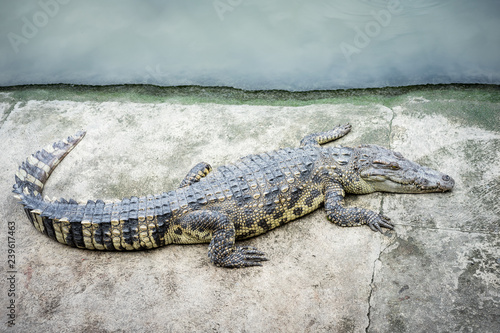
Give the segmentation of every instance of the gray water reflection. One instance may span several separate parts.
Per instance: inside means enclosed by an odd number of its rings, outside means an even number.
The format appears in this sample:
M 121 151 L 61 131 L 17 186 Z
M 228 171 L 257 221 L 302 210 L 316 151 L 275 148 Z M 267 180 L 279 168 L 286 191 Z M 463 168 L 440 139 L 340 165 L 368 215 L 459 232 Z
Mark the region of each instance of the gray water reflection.
M 52 0 L 19 1 L 0 0 L 0 85 L 43 83 L 109 84 L 118 83 L 139 83 L 163 85 L 217 85 L 251 89 L 276 89 L 299 90 L 391 86 L 431 83 L 465 82 L 500 84 L 500 2 L 492 0 L 421 0 L 399 0 L 309 1 L 287 0 L 268 1 L 262 0 L 166 1 L 155 0 L 143 1 Z

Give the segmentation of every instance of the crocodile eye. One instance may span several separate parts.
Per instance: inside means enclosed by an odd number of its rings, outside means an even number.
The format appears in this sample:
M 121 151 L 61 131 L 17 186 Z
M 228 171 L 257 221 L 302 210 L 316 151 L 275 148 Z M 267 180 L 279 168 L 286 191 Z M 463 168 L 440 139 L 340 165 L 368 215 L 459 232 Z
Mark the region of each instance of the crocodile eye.
M 380 160 L 375 160 L 374 159 L 373 164 L 379 165 L 383 168 L 387 169 L 388 168 L 395 170 L 399 170 L 400 168 L 399 164 L 396 162 L 387 162 Z
M 390 167 L 394 170 L 399 170 L 400 168 L 399 164 L 395 162 L 391 162 L 390 165 Z

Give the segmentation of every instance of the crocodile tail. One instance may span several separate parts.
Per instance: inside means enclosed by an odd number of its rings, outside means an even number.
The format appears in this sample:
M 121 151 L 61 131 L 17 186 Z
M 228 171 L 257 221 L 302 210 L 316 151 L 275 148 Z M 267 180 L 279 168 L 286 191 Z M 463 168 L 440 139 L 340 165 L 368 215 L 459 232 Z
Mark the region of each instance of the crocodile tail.
M 20 166 L 15 178 L 16 182 L 13 191 L 24 207 L 27 217 L 36 229 L 60 243 L 74 247 L 99 250 L 129 250 L 148 249 L 164 245 L 170 242 L 169 238 L 165 236 L 172 216 L 169 202 L 174 201 L 172 194 L 163 193 L 162 195 L 125 198 L 120 201 L 113 202 L 95 201 L 90 200 L 86 203 L 78 203 L 72 199 L 68 200 L 62 199 L 57 200 L 43 199 L 42 194 L 43 188 L 51 173 L 62 159 L 83 139 L 85 132 L 78 132 L 73 136 L 55 143 L 37 152 L 31 156 Z
M 26 161 L 22 163 L 15 177 L 16 182 L 13 187 L 13 192 L 15 193 L 15 197 L 22 201 L 25 196 L 36 197 L 42 193 L 44 185 L 52 172 L 57 166 L 66 156 L 83 138 L 86 132 L 79 130 L 75 135 L 54 143 L 38 151 L 30 156 Z
M 52 172 L 57 166 L 66 156 L 83 138 L 86 132 L 79 130 L 75 135 L 54 143 L 40 150 L 33 154 L 24 162 L 20 166 L 15 176 L 15 183 L 13 187 L 14 196 L 23 204 L 26 213 L 29 219 L 36 228 L 42 232 L 47 233 L 41 222 L 41 213 L 48 208 L 59 202 L 54 202 L 42 199 L 42 193 L 44 185 Z M 54 238 L 54 235 L 48 235 Z M 72 204 L 74 200 L 70 200 Z

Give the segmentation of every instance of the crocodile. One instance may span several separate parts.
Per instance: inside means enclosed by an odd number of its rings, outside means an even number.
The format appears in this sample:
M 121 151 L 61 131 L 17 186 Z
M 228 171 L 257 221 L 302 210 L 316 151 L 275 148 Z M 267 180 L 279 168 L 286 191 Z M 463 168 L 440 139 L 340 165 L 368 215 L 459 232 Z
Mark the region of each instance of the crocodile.
M 454 186 L 454 180 L 449 176 L 406 159 L 400 153 L 375 145 L 361 145 L 357 147 L 322 147 L 321 145 L 344 136 L 351 130 L 351 125 L 345 124 L 328 131 L 307 135 L 301 140 L 299 148 L 287 148 L 244 157 L 232 164 L 220 166 L 214 171 L 208 163 L 202 162 L 193 167 L 175 190 L 154 195 L 128 197 L 117 201 L 90 200 L 83 204 L 73 200 L 42 198 L 42 190 L 51 173 L 63 158 L 83 139 L 86 132 L 82 131 L 36 152 L 21 164 L 15 177 L 14 194 L 20 201 L 29 220 L 38 230 L 58 242 L 74 247 L 95 250 L 146 250 L 170 244 L 208 243 L 208 257 L 215 266 L 235 268 L 261 265 L 267 259 L 265 254 L 254 247 L 236 245 L 236 241 L 259 235 L 305 215 L 324 205 L 328 220 L 345 227 L 367 225 L 374 231 L 383 232 L 382 228 L 394 229 L 395 225 L 387 216 L 361 208 L 344 206 L 345 194 L 368 194 L 376 191 L 400 193 L 425 193 L 450 191 Z

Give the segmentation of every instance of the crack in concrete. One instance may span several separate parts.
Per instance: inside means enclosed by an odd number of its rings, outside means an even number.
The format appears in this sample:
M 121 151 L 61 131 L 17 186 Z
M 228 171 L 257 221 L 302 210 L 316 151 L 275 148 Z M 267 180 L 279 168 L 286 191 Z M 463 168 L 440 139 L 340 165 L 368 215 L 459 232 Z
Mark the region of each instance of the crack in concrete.
M 395 113 L 393 109 L 392 108 L 388 108 L 391 110 L 392 114 L 392 116 L 389 122 L 389 138 L 388 143 L 389 149 L 392 149 L 392 133 L 393 121 L 395 117 Z
M 368 324 L 365 329 L 365 332 L 368 332 L 371 325 L 371 302 L 372 296 L 374 289 L 374 282 L 376 270 L 376 266 L 378 261 L 382 262 L 380 258 L 384 252 L 390 245 L 390 244 L 383 248 L 379 251 L 378 255 L 373 264 L 372 274 L 370 284 L 370 289 L 367 301 L 368 305 L 368 309 L 367 314 Z M 393 109 L 389 108 L 392 112 L 392 116 L 389 122 L 388 144 L 388 148 L 392 150 L 392 131 L 393 121 L 395 117 L 395 113 Z M 384 196 L 382 193 L 380 202 L 380 206 L 379 210 L 380 214 L 383 214 Z
M 372 274 L 370 284 L 370 290 L 367 301 L 368 305 L 367 317 L 368 319 L 368 324 L 365 329 L 365 332 L 368 332 L 371 325 L 371 308 L 372 310 L 371 301 L 372 297 L 375 287 L 374 282 L 376 270 L 377 262 L 382 262 L 381 259 L 381 255 L 393 244 L 392 240 L 391 242 L 381 249 L 377 257 L 374 261 L 373 264 Z
M 476 230 L 472 231 L 464 230 L 453 228 L 433 227 L 423 226 L 419 226 L 410 224 L 398 223 L 397 226 L 400 226 L 409 227 L 421 229 L 438 230 L 454 232 L 466 233 L 469 234 L 490 235 L 498 235 L 499 233 L 494 231 L 484 230 Z
M 377 260 L 380 260 L 380 256 L 381 252 L 379 252 L 379 254 L 376 260 L 374 261 L 373 266 L 372 274 L 370 284 L 370 289 L 367 301 L 368 303 L 368 309 L 367 314 L 368 324 L 365 329 L 365 332 L 369 332 L 368 331 L 371 325 L 371 300 L 374 289 L 374 283 L 376 264 Z

